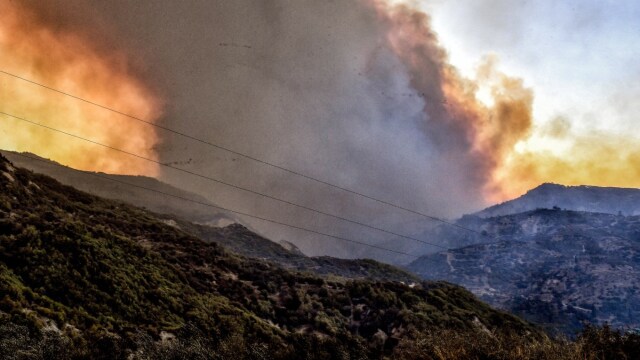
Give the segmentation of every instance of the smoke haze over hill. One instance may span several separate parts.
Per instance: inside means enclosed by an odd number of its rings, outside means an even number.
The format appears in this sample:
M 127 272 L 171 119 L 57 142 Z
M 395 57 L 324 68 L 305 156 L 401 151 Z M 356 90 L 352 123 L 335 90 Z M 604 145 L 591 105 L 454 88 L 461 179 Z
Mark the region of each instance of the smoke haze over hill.
M 521 158 L 513 149 L 531 134 L 533 93 L 521 80 L 499 72 L 495 58 L 487 57 L 474 79 L 466 79 L 451 65 L 427 14 L 409 5 L 390 5 L 385 1 L 240 1 L 180 2 L 170 1 L 138 2 L 125 1 L 89 2 L 74 0 L 43 3 L 28 0 L 24 6 L 38 20 L 36 30 L 78 38 L 91 44 L 89 54 L 118 54 L 114 74 L 126 74 L 125 80 L 138 85 L 139 95 L 150 106 L 141 114 L 114 101 L 106 104 L 142 116 L 165 126 L 360 192 L 436 216 L 452 217 L 479 209 L 491 199 L 505 197 L 533 181 L 558 173 L 557 168 L 572 165 L 548 154 L 538 157 L 525 153 Z M 405 234 L 419 233 L 432 225 L 431 221 L 340 192 L 228 153 L 152 128 L 123 126 L 134 121 L 119 117 L 116 123 L 99 118 L 100 127 L 85 136 L 107 140 L 116 144 L 138 144 L 144 152 L 160 161 L 327 212 Z M 316 229 L 331 229 L 331 233 L 373 243 L 389 242 L 388 236 L 301 210 L 168 169 L 140 168 L 137 160 L 119 158 L 123 169 L 135 168 L 152 175 L 158 172 L 163 180 L 202 195 L 220 205 Z M 339 256 L 380 256 L 327 239 L 252 221 L 253 226 L 271 239 L 293 241 L 307 254 L 329 254 Z M 81 162 L 59 150 L 69 147 L 59 136 L 41 141 L 57 152 L 41 153 L 63 163 L 84 168 L 94 163 Z M 102 90 L 122 83 L 122 78 L 106 72 L 99 82 Z M 83 125 L 93 124 L 93 113 L 77 112 L 66 116 Z M 476 98 L 480 87 L 488 88 L 493 102 L 490 106 Z M 72 87 L 78 93 L 93 98 L 94 92 Z M 537 158 L 555 166 L 553 171 L 539 165 Z M 47 62 L 41 59 L 30 65 L 34 68 Z M 580 180 L 588 179 L 592 173 L 588 168 Z M 130 94 L 119 94 L 115 100 L 128 98 Z M 100 71 L 102 67 L 88 66 L 90 71 Z

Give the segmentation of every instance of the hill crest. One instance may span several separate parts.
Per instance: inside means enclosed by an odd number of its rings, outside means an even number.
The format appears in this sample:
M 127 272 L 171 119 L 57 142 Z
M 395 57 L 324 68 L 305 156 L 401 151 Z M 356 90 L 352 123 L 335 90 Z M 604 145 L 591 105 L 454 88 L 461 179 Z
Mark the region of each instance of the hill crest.
M 551 183 L 544 183 L 519 197 L 487 208 L 472 215 L 484 218 L 514 214 L 544 208 L 550 209 L 556 207 L 567 210 L 626 215 L 640 215 L 640 189 L 591 186 L 587 185 L 569 186 Z

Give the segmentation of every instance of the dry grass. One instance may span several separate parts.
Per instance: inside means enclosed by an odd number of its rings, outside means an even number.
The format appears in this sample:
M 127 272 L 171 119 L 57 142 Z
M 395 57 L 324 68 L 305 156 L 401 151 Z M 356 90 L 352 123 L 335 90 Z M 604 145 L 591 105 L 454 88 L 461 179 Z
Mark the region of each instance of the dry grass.
M 524 360 L 591 360 L 640 359 L 640 336 L 635 334 L 627 334 L 613 330 L 606 326 L 602 328 L 589 327 L 574 341 L 569 341 L 565 339 L 530 339 L 525 336 L 511 335 L 497 336 L 484 332 L 464 332 L 449 330 L 430 333 L 421 336 L 414 340 L 405 340 L 401 342 L 394 352 L 394 358 L 411 360 L 415 359 L 452 360 L 509 360 L 513 359 Z

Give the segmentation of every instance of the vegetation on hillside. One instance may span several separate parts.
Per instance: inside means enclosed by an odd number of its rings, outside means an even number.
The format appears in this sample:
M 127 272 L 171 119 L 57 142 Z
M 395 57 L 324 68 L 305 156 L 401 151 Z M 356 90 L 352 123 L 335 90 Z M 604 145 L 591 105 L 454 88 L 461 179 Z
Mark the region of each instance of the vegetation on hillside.
M 170 216 L 164 215 L 161 217 L 172 221 L 181 229 L 205 241 L 218 243 L 227 249 L 244 256 L 266 260 L 292 270 L 308 271 L 324 277 L 343 277 L 353 279 L 389 280 L 410 283 L 420 282 L 420 278 L 413 274 L 393 266 L 369 259 L 340 259 L 326 256 L 316 257 L 310 257 L 286 249 L 282 246 L 255 233 L 240 224 L 233 224 L 222 228 L 195 224 L 180 220 Z
M 0 153 L 19 166 L 51 177 L 62 183 L 103 198 L 121 201 L 151 210 L 167 224 L 178 227 L 188 233 L 208 242 L 216 242 L 232 252 L 249 257 L 271 261 L 291 270 L 309 271 L 324 277 L 345 277 L 349 278 L 402 281 L 408 283 L 421 281 L 415 275 L 397 268 L 371 260 L 354 259 L 350 260 L 327 257 L 307 257 L 294 246 L 293 251 L 259 235 L 239 224 L 232 214 L 219 211 L 215 206 L 206 206 L 209 202 L 200 196 L 178 189 L 152 178 L 137 176 L 98 174 L 73 169 L 30 153 L 19 153 L 2 150 Z M 224 227 L 208 226 L 212 224 L 223 224 L 233 223 Z
M 165 224 L 155 215 L 140 209 L 85 194 L 47 177 L 19 169 L 0 158 L 0 359 L 355 359 L 378 358 L 440 358 L 448 353 L 440 345 L 461 347 L 478 358 L 508 358 L 514 353 L 503 344 L 513 340 L 514 349 L 544 349 L 523 355 L 533 358 L 547 350 L 563 348 L 533 326 L 515 317 L 491 308 L 460 287 L 438 282 L 426 282 L 414 287 L 402 283 L 364 280 L 331 280 L 310 274 L 290 271 L 268 262 L 233 255 L 214 243 L 207 243 L 177 228 Z M 474 340 L 469 343 L 458 342 L 452 334 Z M 437 343 L 435 338 L 452 340 Z M 626 339 L 618 346 L 625 350 Z

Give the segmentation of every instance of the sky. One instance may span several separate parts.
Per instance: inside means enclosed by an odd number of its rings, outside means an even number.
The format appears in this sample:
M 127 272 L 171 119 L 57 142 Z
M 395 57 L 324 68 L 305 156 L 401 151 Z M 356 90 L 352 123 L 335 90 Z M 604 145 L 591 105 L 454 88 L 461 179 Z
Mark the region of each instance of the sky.
M 82 97 L 150 122 L 427 214 L 452 219 L 519 195 L 544 182 L 609 186 L 640 187 L 640 142 L 636 133 L 639 86 L 640 6 L 632 1 L 562 1 L 450 0 L 417 1 L 375 0 L 225 1 L 114 1 L 60 0 L 48 2 L 0 0 L 0 69 Z M 408 235 L 421 234 L 435 223 L 427 219 L 344 193 L 210 147 L 0 73 L 0 110 L 51 126 L 153 160 L 149 162 L 5 116 L 0 118 L 0 148 L 29 151 L 79 169 L 151 176 L 202 195 L 222 206 L 357 239 L 413 252 L 416 246 L 370 231 L 160 166 L 164 163 L 327 212 Z M 252 226 L 273 240 L 291 240 L 308 253 L 350 257 L 378 257 L 382 254 L 247 219 Z
M 535 94 L 533 106 L 533 135 L 517 144 L 516 149 L 522 152 L 549 152 L 555 155 L 553 159 L 546 159 L 551 166 L 541 166 L 536 177 L 543 181 L 573 185 L 582 184 L 638 187 L 636 183 L 628 180 L 637 177 L 637 171 L 628 171 L 637 168 L 638 137 L 636 133 L 640 105 L 636 100 L 640 94 L 640 35 L 640 3 L 633 1 L 511 1 L 504 0 L 455 1 L 420 1 L 418 6 L 432 15 L 434 28 L 454 65 L 464 74 L 471 77 L 483 57 L 491 54 L 498 59 L 500 70 L 523 79 Z M 566 159 L 583 152 L 588 154 L 593 161 L 583 159 L 574 161 L 580 166 L 558 166 L 563 174 L 548 169 L 557 165 L 559 159 Z M 621 163 L 627 170 L 598 166 L 592 163 Z M 567 134 L 561 137 L 550 136 L 554 131 L 563 129 Z M 524 190 L 511 188 L 509 198 Z M 602 157 L 605 151 L 619 156 Z M 569 173 L 581 174 L 572 178 Z M 633 150 L 620 150 L 624 146 Z M 583 172 L 591 167 L 588 175 Z
M 476 0 L 448 1 L 421 2 L 422 7 L 432 14 L 434 27 L 450 56 L 452 63 L 467 75 L 472 76 L 475 68 L 482 57 L 488 54 L 496 54 L 500 60 L 500 67 L 510 74 L 516 74 L 536 91 L 534 119 L 541 124 L 560 116 L 568 117 L 577 131 L 595 129 L 620 133 L 636 130 L 639 103 L 631 99 L 637 98 L 640 70 L 640 3 L 636 1 L 606 1 L 602 0 L 574 1 L 552 1 Z

